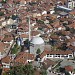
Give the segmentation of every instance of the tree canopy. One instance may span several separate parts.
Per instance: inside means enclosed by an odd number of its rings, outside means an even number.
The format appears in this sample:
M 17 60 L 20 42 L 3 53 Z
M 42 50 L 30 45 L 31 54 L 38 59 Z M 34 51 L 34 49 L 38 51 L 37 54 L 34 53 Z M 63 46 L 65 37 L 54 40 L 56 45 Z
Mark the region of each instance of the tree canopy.
M 38 54 L 40 54 L 41 50 L 38 48 L 36 52 Z
M 11 68 L 8 74 L 9 75 L 34 75 L 34 69 L 31 64 L 26 64 L 28 65 L 19 65 Z
M 47 75 L 47 71 L 44 69 L 41 70 L 41 75 Z

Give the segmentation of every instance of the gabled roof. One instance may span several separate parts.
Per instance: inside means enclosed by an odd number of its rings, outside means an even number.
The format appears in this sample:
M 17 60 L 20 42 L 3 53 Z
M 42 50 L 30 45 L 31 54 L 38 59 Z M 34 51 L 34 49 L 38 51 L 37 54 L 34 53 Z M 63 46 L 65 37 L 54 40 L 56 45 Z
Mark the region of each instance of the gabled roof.
M 59 54 L 63 55 L 72 54 L 72 51 L 71 50 L 61 51 L 63 50 L 58 51 L 50 50 L 51 51 L 45 50 L 44 50 L 42 54 L 41 52 L 40 58 L 42 58 L 48 54 Z
M 57 63 L 49 59 L 45 59 L 47 60 L 44 60 L 42 64 L 44 67 L 45 68 L 47 69 L 51 66 L 55 65 Z
M 9 42 L 15 39 L 12 37 L 4 37 L 3 40 L 3 42 L 7 42 L 5 41 Z
M 20 37 L 23 38 L 28 38 L 28 34 L 21 34 Z
M 4 57 L 1 61 L 3 63 L 9 64 L 12 60 L 10 56 L 8 56 Z
M 9 44 L 6 44 L 2 42 L 0 42 L 0 52 L 2 52 L 2 53 L 6 51 L 6 50 L 9 46 Z
M 27 52 L 20 52 L 16 57 L 14 60 L 17 64 L 18 63 L 26 64 L 27 60 L 34 60 L 34 55 Z

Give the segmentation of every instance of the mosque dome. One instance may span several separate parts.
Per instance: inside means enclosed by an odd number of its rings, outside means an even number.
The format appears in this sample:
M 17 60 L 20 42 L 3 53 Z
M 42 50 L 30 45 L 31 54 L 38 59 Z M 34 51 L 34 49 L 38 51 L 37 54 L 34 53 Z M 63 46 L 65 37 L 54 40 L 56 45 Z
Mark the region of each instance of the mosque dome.
M 44 42 L 44 40 L 40 37 L 34 37 L 33 39 L 32 37 L 31 43 L 34 44 L 43 44 Z

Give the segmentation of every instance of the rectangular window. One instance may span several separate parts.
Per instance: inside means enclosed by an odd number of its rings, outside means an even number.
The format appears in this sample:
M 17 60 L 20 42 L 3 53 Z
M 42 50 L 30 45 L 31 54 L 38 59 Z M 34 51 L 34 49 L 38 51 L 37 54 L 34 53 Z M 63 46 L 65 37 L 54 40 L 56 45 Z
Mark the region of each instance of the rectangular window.
M 57 56 L 60 57 L 60 55 Z
M 49 57 L 49 54 L 47 54 L 47 57 Z
M 69 55 L 69 57 L 72 57 L 72 55 Z

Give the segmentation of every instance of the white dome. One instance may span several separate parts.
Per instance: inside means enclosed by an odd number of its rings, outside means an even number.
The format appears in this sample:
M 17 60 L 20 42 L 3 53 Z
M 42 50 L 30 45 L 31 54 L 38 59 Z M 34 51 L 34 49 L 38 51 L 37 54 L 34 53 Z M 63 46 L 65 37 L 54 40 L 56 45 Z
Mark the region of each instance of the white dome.
M 34 37 L 33 39 L 32 37 L 31 43 L 34 44 L 43 44 L 44 42 L 44 40 L 40 37 Z

